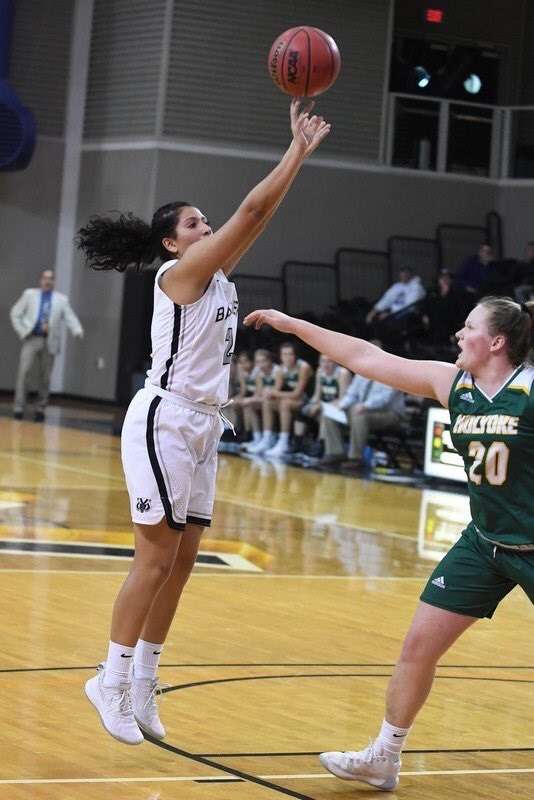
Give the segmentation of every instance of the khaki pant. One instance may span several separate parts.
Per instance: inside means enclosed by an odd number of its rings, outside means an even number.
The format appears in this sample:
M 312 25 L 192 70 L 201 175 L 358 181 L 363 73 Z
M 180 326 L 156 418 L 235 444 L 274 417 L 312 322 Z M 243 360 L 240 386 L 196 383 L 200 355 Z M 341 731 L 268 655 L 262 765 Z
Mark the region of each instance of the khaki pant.
M 37 387 L 37 399 L 36 410 L 44 412 L 49 396 L 50 378 L 54 357 L 48 350 L 46 337 L 29 336 L 22 343 L 16 382 L 14 405 L 14 412 L 23 412 L 26 404 L 27 380 L 30 372 L 34 366 L 36 367 Z
M 355 413 L 355 405 L 347 410 L 350 428 L 350 438 L 348 459 L 361 459 L 370 433 L 396 427 L 400 422 L 400 417 L 397 413 L 389 411 L 365 411 L 361 413 Z M 325 456 L 342 456 L 344 453 L 342 424 L 321 415 L 320 430 L 319 436 L 325 441 Z

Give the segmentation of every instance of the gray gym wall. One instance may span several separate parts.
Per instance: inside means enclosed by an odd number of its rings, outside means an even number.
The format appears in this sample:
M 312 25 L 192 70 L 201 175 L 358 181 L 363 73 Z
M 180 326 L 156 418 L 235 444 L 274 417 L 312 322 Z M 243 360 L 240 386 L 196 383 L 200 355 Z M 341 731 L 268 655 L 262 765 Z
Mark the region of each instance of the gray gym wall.
M 499 205 L 500 187 L 488 181 L 386 171 L 378 165 L 390 5 L 389 0 L 294 0 L 289 10 L 282 0 L 255 1 L 253 15 L 246 0 L 206 0 L 194 6 L 171 0 L 95 0 L 77 217 L 77 226 L 94 214 L 121 208 L 148 218 L 156 206 L 173 199 L 188 199 L 200 206 L 218 227 L 235 208 L 247 191 L 269 170 L 288 141 L 287 98 L 276 89 L 267 75 L 266 58 L 269 44 L 280 31 L 304 21 L 330 31 L 340 45 L 344 65 L 338 83 L 319 102 L 320 111 L 333 121 L 333 133 L 301 174 L 269 228 L 242 261 L 242 271 L 277 276 L 285 259 L 332 260 L 338 246 L 384 249 L 390 234 L 432 237 L 439 222 L 483 224 L 485 212 L 497 206 L 508 223 L 505 203 Z M 55 259 L 64 130 L 57 122 L 64 107 L 70 28 L 71 0 L 18 0 L 12 78 L 23 99 L 37 114 L 41 136 L 34 161 L 24 173 L 0 174 L 0 233 L 4 292 L 0 301 L 0 334 L 5 347 L 0 388 L 12 388 L 18 356 L 17 342 L 8 322 L 8 309 L 24 288 L 35 284 L 40 268 Z M 119 341 L 123 276 L 89 272 L 75 254 L 69 296 L 87 331 L 83 343 L 68 339 L 61 388 L 66 393 L 113 400 Z M 31 94 L 15 66 L 25 63 L 28 53 L 34 54 L 34 72 L 40 75 L 38 98 Z M 42 24 L 23 31 L 30 10 L 42 9 Z M 53 37 L 54 58 L 50 60 L 45 42 Z M 50 109 L 57 109 L 55 126 L 46 122 Z M 515 234 L 523 241 L 521 228 Z

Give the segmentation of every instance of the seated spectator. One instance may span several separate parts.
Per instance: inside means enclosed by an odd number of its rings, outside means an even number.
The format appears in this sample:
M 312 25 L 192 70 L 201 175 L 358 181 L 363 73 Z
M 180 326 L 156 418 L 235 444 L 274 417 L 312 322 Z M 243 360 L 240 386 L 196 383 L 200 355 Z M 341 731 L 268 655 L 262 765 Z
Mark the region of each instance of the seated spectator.
M 306 389 L 313 372 L 311 366 L 305 361 L 298 358 L 295 345 L 291 342 L 286 342 L 280 346 L 281 369 L 276 375 L 274 388 L 266 387 L 262 395 L 262 414 L 263 430 L 262 439 L 253 449 L 249 447 L 249 452 L 262 453 L 270 457 L 279 457 L 289 452 L 290 445 L 289 441 L 293 416 L 298 412 L 306 401 Z M 277 414 L 279 418 L 279 436 L 273 445 L 274 418 Z
M 377 319 L 379 321 L 385 320 L 389 316 L 394 314 L 397 315 L 419 301 L 424 298 L 426 293 L 419 276 L 415 275 L 412 269 L 406 266 L 400 269 L 399 274 L 399 280 L 390 286 L 369 312 L 366 318 L 367 323 L 370 324 Z
M 405 409 L 405 400 L 402 392 L 356 374 L 343 396 L 336 403 L 340 409 L 346 411 L 349 428 L 349 440 L 348 461 L 344 466 L 351 468 L 360 468 L 363 464 L 363 452 L 368 443 L 369 434 L 373 432 L 397 427 L 400 423 Z M 345 458 L 343 438 L 343 424 L 324 415 L 323 427 L 325 451 L 322 463 L 329 464 L 341 461 Z M 373 340 L 374 345 L 381 346 L 379 340 Z
M 436 290 L 429 294 L 422 307 L 423 341 L 431 349 L 433 358 L 448 360 L 456 356 L 458 351 L 455 332 L 463 327 L 465 318 L 471 306 L 470 297 L 465 291 L 454 286 L 452 274 L 446 270 L 441 270 L 438 277 Z
M 518 271 L 516 277 L 516 286 L 514 292 L 515 299 L 519 302 L 525 303 L 532 299 L 534 292 L 534 241 L 527 242 L 525 261 L 518 263 Z
M 399 272 L 399 280 L 388 289 L 367 315 L 366 321 L 371 327 L 370 335 L 379 338 L 384 341 L 388 349 L 395 351 L 403 348 L 404 342 L 414 327 L 418 325 L 420 317 L 420 311 L 418 304 L 424 298 L 426 293 L 419 276 L 415 275 L 410 267 L 403 267 Z
M 252 453 L 262 440 L 261 427 L 261 413 L 263 398 L 263 393 L 266 388 L 274 388 L 277 374 L 282 370 L 279 365 L 274 363 L 272 352 L 265 349 L 257 349 L 254 354 L 254 391 L 245 395 L 240 401 L 244 413 L 245 419 L 249 418 L 249 427 L 253 432 L 252 442 L 245 446 L 245 450 Z M 274 446 L 275 440 L 271 440 L 269 446 Z
M 480 288 L 488 273 L 488 267 L 494 260 L 493 248 L 487 243 L 480 244 L 480 246 L 477 254 L 472 255 L 465 260 L 455 274 L 455 286 L 470 293 L 478 296 L 480 292 Z
M 336 401 L 345 393 L 351 378 L 351 373 L 345 368 L 337 364 L 325 355 L 321 355 L 316 375 L 314 392 L 309 402 L 304 405 L 301 412 L 303 416 L 319 420 L 319 439 L 325 439 L 322 433 L 323 423 L 322 404 Z M 294 426 L 294 432 L 297 441 L 303 437 L 305 432 L 305 423 L 300 420 L 296 420 Z

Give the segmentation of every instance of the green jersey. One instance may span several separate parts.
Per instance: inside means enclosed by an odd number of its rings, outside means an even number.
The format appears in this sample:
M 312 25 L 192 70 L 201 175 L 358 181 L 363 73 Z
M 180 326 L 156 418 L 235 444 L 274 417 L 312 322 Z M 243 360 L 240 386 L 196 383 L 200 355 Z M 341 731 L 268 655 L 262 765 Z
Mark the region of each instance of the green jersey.
M 476 384 L 470 373 L 460 372 L 453 384 L 449 399 L 449 409 L 451 417 L 451 434 L 453 445 L 462 457 L 468 480 L 468 489 L 473 522 L 481 535 L 496 543 L 511 546 L 534 544 L 534 367 L 522 364 L 490 399 Z
M 275 383 L 276 377 L 280 369 L 279 365 L 273 365 L 269 374 L 264 373 L 260 371 L 261 383 L 263 387 L 274 387 Z
M 281 391 L 294 391 L 299 383 L 300 374 L 300 370 L 304 362 L 299 358 L 292 369 L 282 366 L 283 377 L 284 375 Z
M 340 393 L 339 380 L 339 368 L 336 368 L 333 374 L 330 376 L 325 375 L 322 371 L 319 376 L 320 392 L 320 400 L 324 402 L 331 402 L 339 398 Z
M 258 373 L 258 369 L 253 367 L 253 370 L 244 377 L 245 393 L 245 397 L 249 397 L 254 395 L 256 390 L 256 380 Z

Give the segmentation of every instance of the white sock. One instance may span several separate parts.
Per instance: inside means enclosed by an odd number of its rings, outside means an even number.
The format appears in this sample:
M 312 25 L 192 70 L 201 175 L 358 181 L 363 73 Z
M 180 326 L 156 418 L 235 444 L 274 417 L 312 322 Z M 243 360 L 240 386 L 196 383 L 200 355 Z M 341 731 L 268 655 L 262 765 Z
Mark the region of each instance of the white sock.
M 382 748 L 385 754 L 393 760 L 398 760 L 400 754 L 403 748 L 411 728 L 403 728 L 394 726 L 390 724 L 384 719 L 378 736 L 376 741 Z
M 139 639 L 135 649 L 134 662 L 134 678 L 155 679 L 160 658 L 161 653 L 163 649 L 163 645 L 152 643 Z
M 129 681 L 130 671 L 132 665 L 135 648 L 116 643 L 110 640 L 109 644 L 104 673 L 103 681 L 103 685 L 107 687 L 116 686 L 122 683 Z
M 262 433 L 259 431 L 254 431 L 253 434 L 253 442 L 256 443 L 262 440 Z
M 271 440 L 272 435 L 272 431 L 270 430 L 265 429 L 263 432 L 262 437 L 263 441 L 267 442 Z
M 286 446 L 289 444 L 289 433 L 285 432 L 280 432 L 278 442 Z

